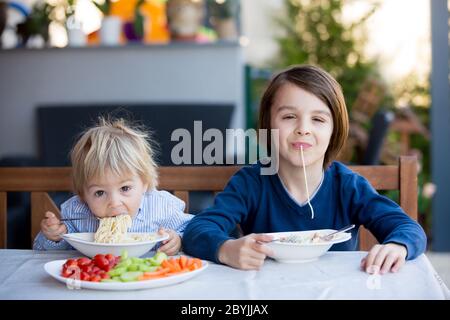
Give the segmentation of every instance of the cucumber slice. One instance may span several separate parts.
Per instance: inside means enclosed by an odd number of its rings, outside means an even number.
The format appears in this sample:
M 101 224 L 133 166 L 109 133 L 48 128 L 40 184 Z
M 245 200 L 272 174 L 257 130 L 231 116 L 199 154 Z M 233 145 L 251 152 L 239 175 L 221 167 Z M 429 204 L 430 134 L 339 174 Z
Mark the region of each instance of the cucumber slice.
M 133 264 L 140 264 L 144 262 L 144 260 L 140 258 L 134 257 L 132 257 L 131 260 Z
M 162 262 L 163 261 L 167 259 L 168 259 L 168 257 L 166 253 L 162 252 L 158 252 L 152 257 L 155 263 L 157 264 L 154 264 L 159 266 Z
M 108 272 L 108 274 L 112 277 L 120 276 L 122 274 L 126 272 L 127 272 L 127 268 L 125 267 L 117 267 L 116 265 L 116 267 Z
M 153 258 L 147 258 L 147 263 L 148 263 L 152 266 L 159 266 L 159 265 L 156 260 L 152 257 Z
M 154 266 L 140 265 L 139 267 L 139 271 L 146 272 L 153 272 L 157 270 L 158 268 L 158 266 Z
M 133 272 L 126 272 L 122 274 L 121 273 L 120 279 L 125 282 L 136 281 L 139 276 L 143 275 L 143 272 L 137 271 Z
M 140 264 L 138 264 L 134 263 L 130 265 L 127 269 L 127 271 L 141 271 L 139 270 L 140 268 Z
M 126 259 L 122 261 L 116 265 L 116 269 L 118 266 L 119 268 L 122 267 L 128 268 L 131 264 L 132 266 L 132 262 L 131 259 Z

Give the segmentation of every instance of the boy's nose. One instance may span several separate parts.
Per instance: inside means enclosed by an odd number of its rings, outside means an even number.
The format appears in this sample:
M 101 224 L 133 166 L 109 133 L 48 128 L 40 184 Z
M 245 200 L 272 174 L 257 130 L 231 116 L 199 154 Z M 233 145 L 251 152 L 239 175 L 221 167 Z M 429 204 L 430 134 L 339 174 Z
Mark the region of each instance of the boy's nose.
M 307 118 L 308 117 L 299 117 L 296 124 L 295 133 L 303 136 L 306 135 L 310 134 L 310 124 Z
M 309 125 L 303 124 L 299 124 L 295 130 L 296 134 L 302 135 L 300 136 L 308 135 L 310 134 L 310 130 L 308 126 Z
M 120 205 L 121 204 L 120 197 L 118 195 L 114 195 L 114 194 L 109 197 L 109 203 L 110 207 L 114 207 L 113 208 Z

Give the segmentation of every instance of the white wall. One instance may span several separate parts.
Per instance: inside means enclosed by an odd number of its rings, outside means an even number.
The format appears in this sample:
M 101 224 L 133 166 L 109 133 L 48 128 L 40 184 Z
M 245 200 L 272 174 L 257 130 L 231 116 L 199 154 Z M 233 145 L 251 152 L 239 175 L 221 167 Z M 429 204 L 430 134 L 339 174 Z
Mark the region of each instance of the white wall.
M 53 49 L 31 50 L 18 49 L 0 51 L 0 158 L 9 155 L 37 155 L 36 121 L 35 110 L 36 106 L 45 104 L 110 103 L 150 103 L 155 102 L 178 103 L 232 103 L 237 106 L 232 119 L 232 128 L 241 128 L 245 127 L 243 57 L 241 47 L 235 44 L 207 45 L 182 45 L 140 46 L 131 46 L 112 48 Z

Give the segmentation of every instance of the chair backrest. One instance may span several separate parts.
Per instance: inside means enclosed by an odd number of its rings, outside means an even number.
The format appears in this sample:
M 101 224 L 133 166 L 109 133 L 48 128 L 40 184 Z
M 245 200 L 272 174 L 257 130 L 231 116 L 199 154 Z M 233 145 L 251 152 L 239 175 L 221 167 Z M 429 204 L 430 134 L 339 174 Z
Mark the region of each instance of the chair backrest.
M 7 192 L 20 191 L 31 192 L 31 238 L 34 239 L 40 228 L 40 223 L 47 209 L 59 214 L 59 210 L 46 192 L 59 191 L 71 191 L 71 167 L 21 168 L 0 168 L 0 248 L 6 248 L 7 230 Z M 159 189 L 170 191 L 186 202 L 186 211 L 189 211 L 189 191 L 212 191 L 216 193 L 222 191 L 230 178 L 240 167 L 236 166 L 179 166 L 177 167 L 159 167 L 160 177 Z M 398 165 L 378 166 L 349 166 L 352 170 L 367 178 L 374 188 L 378 190 L 399 190 L 399 199 L 400 205 L 409 216 L 417 221 L 417 161 L 415 157 L 401 156 Z M 367 250 L 378 241 L 363 227 L 360 231 L 360 250 Z

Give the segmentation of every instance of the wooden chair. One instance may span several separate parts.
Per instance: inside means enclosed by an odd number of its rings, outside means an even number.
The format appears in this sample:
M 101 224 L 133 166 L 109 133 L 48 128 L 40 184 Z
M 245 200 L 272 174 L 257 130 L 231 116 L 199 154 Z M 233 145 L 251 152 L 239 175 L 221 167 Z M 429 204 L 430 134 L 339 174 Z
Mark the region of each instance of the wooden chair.
M 0 248 L 6 248 L 7 230 L 7 192 L 31 192 L 31 238 L 34 239 L 40 229 L 40 223 L 47 209 L 58 214 L 59 210 L 46 192 L 59 191 L 71 191 L 71 167 L 56 167 L 36 168 L 15 167 L 13 168 L 0 168 Z M 159 167 L 160 177 L 159 189 L 170 191 L 186 202 L 186 212 L 189 207 L 189 191 L 212 191 L 216 193 L 222 191 L 229 179 L 241 167 L 237 166 L 230 166 L 220 167 L 216 166 L 190 167 Z M 351 166 L 350 168 L 368 179 L 376 190 L 399 190 L 400 196 L 400 205 L 408 215 L 417 221 L 417 161 L 415 157 L 401 156 L 398 165 L 380 166 Z M 372 245 L 377 243 L 376 239 L 363 227 L 360 233 L 360 250 L 368 250 Z

